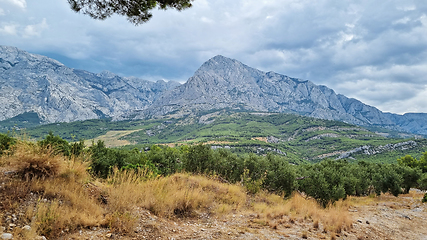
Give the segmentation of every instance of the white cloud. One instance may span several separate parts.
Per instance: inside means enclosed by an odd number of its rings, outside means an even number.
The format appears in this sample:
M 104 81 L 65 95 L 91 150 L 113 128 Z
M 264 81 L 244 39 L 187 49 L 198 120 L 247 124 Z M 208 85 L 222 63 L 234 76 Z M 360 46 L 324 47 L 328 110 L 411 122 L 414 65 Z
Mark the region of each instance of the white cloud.
M 16 35 L 17 33 L 17 26 L 13 24 L 9 24 L 11 25 L 4 25 L 4 26 L 0 28 L 0 35 Z
M 0 0 L 0 2 L 5 2 L 13 5 L 18 7 L 22 9 L 26 9 L 27 5 L 26 0 Z
M 4 10 L 1 8 L 0 9 L 0 16 L 4 16 L 5 14 Z
M 23 36 L 26 38 L 28 38 L 36 36 L 40 36 L 42 31 L 48 28 L 49 27 L 46 21 L 46 18 L 43 18 L 42 22 L 38 24 L 31 25 L 27 25 L 24 30 Z
M 0 16 L 0 33 L 2 44 L 13 45 L 35 53 L 54 53 L 66 60 L 74 67 L 96 72 L 106 69 L 127 76 L 143 76 L 154 80 L 162 78 L 186 81 L 204 61 L 218 54 L 237 59 L 248 65 L 267 71 L 273 71 L 293 77 L 303 78 L 332 88 L 338 92 L 376 106 L 385 111 L 395 111 L 400 113 L 417 109 L 427 113 L 425 101 L 418 100 L 425 88 L 424 84 L 427 73 L 427 6 L 424 0 L 396 0 L 392 1 L 352 0 L 344 1 L 322 0 L 318 1 L 300 0 L 195 0 L 193 8 L 179 12 L 172 10 L 162 11 L 154 10 L 152 21 L 136 27 L 126 21 L 124 17 L 117 16 L 100 22 L 81 14 L 76 14 L 70 10 L 67 1 L 39 0 L 35 1 L 11 0 L 0 0 L 10 7 L 2 6 L 5 16 Z

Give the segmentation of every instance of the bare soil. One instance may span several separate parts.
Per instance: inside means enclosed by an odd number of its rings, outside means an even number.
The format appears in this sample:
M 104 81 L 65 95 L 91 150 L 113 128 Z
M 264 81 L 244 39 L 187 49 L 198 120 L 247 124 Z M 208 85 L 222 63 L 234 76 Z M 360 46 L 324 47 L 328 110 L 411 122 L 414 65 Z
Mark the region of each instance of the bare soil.
M 126 234 L 112 233 L 106 228 L 98 228 L 81 230 L 77 232 L 65 235 L 59 239 L 163 239 L 167 240 L 178 239 L 355 239 L 359 240 L 364 239 L 408 239 L 427 240 L 427 229 L 425 225 L 427 218 L 427 212 L 426 205 L 421 203 L 421 193 L 416 194 L 414 189 L 411 194 L 394 197 L 389 195 L 373 198 L 353 198 L 352 203 L 348 210 L 352 216 L 353 222 L 352 227 L 348 229 L 343 229 L 338 233 L 327 232 L 320 222 L 318 226 L 309 219 L 285 219 L 277 222 L 265 222 L 254 213 L 234 214 L 218 217 L 201 214 L 198 218 L 178 218 L 170 219 L 160 218 L 143 209 L 135 209 L 138 217 L 134 231 Z

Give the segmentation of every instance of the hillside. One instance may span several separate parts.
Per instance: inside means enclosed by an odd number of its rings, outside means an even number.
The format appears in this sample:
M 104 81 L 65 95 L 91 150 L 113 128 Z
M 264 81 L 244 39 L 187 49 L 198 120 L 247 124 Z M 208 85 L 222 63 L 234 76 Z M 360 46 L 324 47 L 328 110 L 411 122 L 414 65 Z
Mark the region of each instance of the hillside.
M 38 123 L 68 122 L 73 121 L 102 118 L 122 114 L 129 110 L 138 109 L 143 109 L 153 102 L 161 93 L 179 85 L 178 83 L 161 81 L 153 82 L 132 77 L 125 78 L 106 71 L 96 74 L 81 70 L 72 69 L 55 60 L 39 55 L 29 53 L 13 47 L 0 46 L 0 120 L 5 120 L 16 117 L 11 121 L 19 124 L 16 119 L 35 112 L 38 117 Z M 10 122 L 0 123 L 0 129 L 10 129 Z
M 426 229 L 418 227 L 427 219 L 426 205 L 421 202 L 423 194 L 418 190 L 411 190 L 410 193 L 395 197 L 387 193 L 365 196 L 349 196 L 330 205 L 323 207 L 311 197 L 295 192 L 289 197 L 259 189 L 254 193 L 250 180 L 246 178 L 240 182 L 228 183 L 218 175 L 205 175 L 185 173 L 176 173 L 165 176 L 156 176 L 147 169 L 141 171 L 113 170 L 105 180 L 89 174 L 87 156 L 81 155 L 68 158 L 33 144 L 19 142 L 12 151 L 0 157 L 0 179 L 2 183 L 0 194 L 0 236 L 5 239 L 68 239 L 278 239 L 420 239 L 427 234 Z M 347 173 L 358 174 L 352 171 Z
M 365 127 L 377 127 L 420 135 L 427 135 L 427 113 L 410 113 L 402 115 L 382 112 L 373 106 L 366 105 L 359 101 L 336 93 L 330 88 L 315 84 L 311 81 L 299 79 L 272 72 L 264 72 L 250 67 L 236 60 L 217 55 L 205 62 L 184 85 L 172 81 L 166 82 L 161 80 L 152 82 L 132 77 L 121 77 L 106 71 L 97 74 L 70 68 L 55 60 L 39 55 L 32 54 L 13 47 L 0 46 L 0 121 L 0 129 L 11 130 L 15 125 L 20 128 L 32 125 L 93 119 L 112 118 L 116 120 L 132 120 L 157 118 L 173 114 L 180 118 L 193 114 L 194 112 L 228 108 L 276 113 L 292 113 L 324 119 L 341 121 Z M 32 119 L 24 119 L 30 115 Z
M 418 158 L 421 153 L 427 150 L 427 142 L 424 138 L 417 139 L 412 136 L 382 129 L 382 132 L 373 132 L 361 127 L 341 122 L 300 116 L 293 114 L 253 112 L 229 110 L 197 112 L 189 116 L 178 118 L 171 116 L 162 119 L 123 121 L 112 121 L 108 119 L 98 120 L 90 120 L 79 122 L 50 124 L 26 130 L 23 132 L 36 139 L 41 139 L 51 131 L 65 139 L 72 141 L 86 139 L 89 146 L 92 139 L 104 140 L 108 146 L 125 146 L 130 149 L 135 147 L 142 148 L 148 147 L 154 144 L 161 144 L 171 146 L 203 142 L 210 145 L 214 148 L 224 148 L 239 154 L 254 153 L 260 155 L 271 153 L 287 157 L 296 163 L 307 162 L 317 162 L 327 158 L 346 158 L 352 161 L 367 160 L 371 162 L 383 162 L 394 163 L 397 158 L 409 154 Z

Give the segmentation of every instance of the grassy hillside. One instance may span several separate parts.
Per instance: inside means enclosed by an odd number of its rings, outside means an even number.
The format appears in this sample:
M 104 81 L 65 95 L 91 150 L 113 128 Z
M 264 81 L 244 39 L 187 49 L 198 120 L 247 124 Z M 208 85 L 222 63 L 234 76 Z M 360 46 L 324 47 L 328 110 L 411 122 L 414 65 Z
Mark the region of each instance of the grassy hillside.
M 107 148 L 100 142 L 86 149 L 79 143 L 69 143 L 51 134 L 37 143 L 19 140 L 0 133 L 0 183 L 0 233 L 3 239 L 56 239 L 278 239 L 286 238 L 299 239 L 391 239 L 421 239 L 427 232 L 419 226 L 427 216 L 422 200 L 424 193 L 412 191 L 399 198 L 402 191 L 418 185 L 417 180 L 427 179 L 421 176 L 421 168 L 413 168 L 396 164 L 350 163 L 346 161 L 324 161 L 315 164 L 297 165 L 289 164 L 286 157 L 280 157 L 269 154 L 265 157 L 250 155 L 242 158 L 223 150 L 215 151 L 203 144 L 173 148 L 155 146 L 146 151 L 130 151 L 114 148 Z
M 215 148 L 226 148 L 236 153 L 255 153 L 261 155 L 269 153 L 284 155 L 296 162 L 318 162 L 326 158 L 346 157 L 351 161 L 366 160 L 372 162 L 382 162 L 393 163 L 399 157 L 410 154 L 418 158 L 421 153 L 427 151 L 427 143 L 426 139 L 405 138 L 394 138 L 386 136 L 403 136 L 401 134 L 387 130 L 372 132 L 364 128 L 337 121 L 332 121 L 300 116 L 292 114 L 241 112 L 229 110 L 221 110 L 219 111 L 200 112 L 184 117 L 175 117 L 171 116 L 160 119 L 125 121 L 114 121 L 110 119 L 90 120 L 77 122 L 52 124 L 26 129 L 26 134 L 35 139 L 40 139 L 51 131 L 69 141 L 76 141 L 80 139 L 86 139 L 89 144 L 92 139 L 105 141 L 108 146 L 115 147 L 128 145 L 125 148 L 144 148 L 154 144 L 164 144 L 170 146 L 203 142 L 211 145 Z M 364 146 L 369 149 L 357 149 Z M 353 150 L 351 154 L 345 153 Z

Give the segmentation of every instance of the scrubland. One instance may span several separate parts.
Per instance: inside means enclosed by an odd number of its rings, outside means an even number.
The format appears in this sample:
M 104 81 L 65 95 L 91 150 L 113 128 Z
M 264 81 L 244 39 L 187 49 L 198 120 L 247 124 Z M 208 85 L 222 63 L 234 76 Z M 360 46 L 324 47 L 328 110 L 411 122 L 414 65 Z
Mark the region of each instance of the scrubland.
M 387 194 L 358 197 L 351 196 L 325 206 L 321 205 L 314 199 L 296 191 L 289 197 L 264 190 L 250 191 L 242 182 L 230 183 L 216 174 L 194 174 L 182 172 L 164 176 L 153 173 L 149 168 L 127 169 L 112 168 L 111 173 L 105 178 L 99 178 L 90 173 L 90 156 L 85 153 L 78 155 L 65 156 L 50 147 L 23 141 L 18 141 L 11 150 L 4 153 L 0 160 L 0 231 L 4 233 L 12 233 L 15 239 L 37 239 L 43 236 L 49 239 L 102 239 L 106 238 L 123 239 L 279 239 L 283 238 L 298 239 L 396 239 L 400 236 L 416 239 L 427 232 L 417 228 L 427 217 L 425 208 L 421 201 L 423 193 L 414 191 L 398 197 Z

